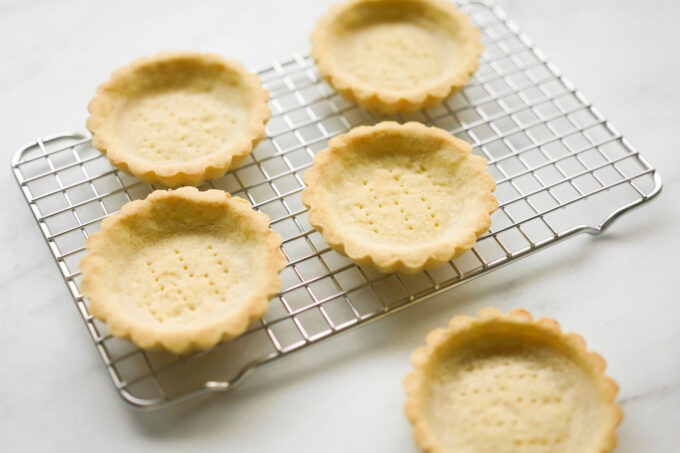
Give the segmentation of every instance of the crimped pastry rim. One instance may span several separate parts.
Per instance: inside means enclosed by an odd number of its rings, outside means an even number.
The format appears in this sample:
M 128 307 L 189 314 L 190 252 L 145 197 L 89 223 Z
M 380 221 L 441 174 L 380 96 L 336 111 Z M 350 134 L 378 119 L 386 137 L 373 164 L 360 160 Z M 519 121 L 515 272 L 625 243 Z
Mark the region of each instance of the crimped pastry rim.
M 483 158 L 472 155 L 470 145 L 439 128 L 426 126 L 416 122 L 409 122 L 402 124 L 390 121 L 385 121 L 373 126 L 360 126 L 352 129 L 347 133 L 339 135 L 330 140 L 327 148 L 314 155 L 312 167 L 306 171 L 303 177 L 306 187 L 301 194 L 301 200 L 308 209 L 308 222 L 320 232 L 330 247 L 339 253 L 348 257 L 358 264 L 373 267 L 384 273 L 400 272 L 412 274 L 425 269 L 433 269 L 462 254 L 473 247 L 478 237 L 490 228 L 491 222 L 491 214 L 498 208 L 498 201 L 494 195 L 495 181 L 487 171 L 487 162 Z M 465 240 L 455 240 L 455 229 L 448 239 L 444 238 L 432 243 L 404 248 L 405 252 L 401 255 L 386 252 L 383 246 L 377 246 L 368 240 L 361 240 L 355 236 L 343 233 L 341 225 L 337 226 L 332 222 L 328 204 L 324 202 L 318 187 L 323 180 L 322 172 L 325 167 L 333 165 L 334 156 L 353 145 L 354 140 L 363 140 L 368 136 L 389 133 L 392 131 L 405 132 L 414 137 L 419 136 L 436 137 L 478 163 L 478 177 L 484 180 L 487 187 L 482 214 L 478 217 L 475 228 L 469 231 Z
M 425 369 L 430 358 L 435 355 L 439 348 L 455 337 L 464 335 L 475 329 L 483 329 L 485 325 L 497 325 L 502 323 L 514 328 L 515 332 L 520 331 L 528 325 L 532 325 L 551 340 L 551 344 L 560 343 L 567 346 L 572 353 L 579 356 L 583 363 L 588 364 L 601 395 L 601 401 L 608 406 L 607 418 L 602 425 L 599 444 L 591 451 L 585 451 L 580 453 L 608 453 L 617 446 L 616 428 L 620 423 L 623 417 L 622 409 L 615 401 L 619 389 L 617 383 L 605 374 L 606 362 L 600 355 L 587 349 L 586 343 L 581 335 L 574 333 L 564 333 L 556 319 L 548 318 L 534 319 L 530 313 L 523 309 L 514 309 L 505 314 L 494 308 L 488 307 L 479 311 L 476 317 L 456 316 L 450 320 L 448 327 L 433 330 L 426 336 L 426 344 L 413 352 L 410 359 L 414 369 L 403 379 L 403 387 L 408 397 L 404 405 L 404 413 L 413 426 L 413 434 L 416 444 L 424 451 L 430 453 L 445 453 L 435 435 L 431 430 L 424 415 L 424 406 Z
M 151 56 L 138 58 L 127 65 L 115 70 L 108 81 L 99 85 L 96 90 L 96 94 L 88 104 L 88 110 L 91 114 L 85 125 L 91 133 L 93 146 L 106 156 L 114 166 L 149 183 L 158 183 L 168 187 L 175 187 L 183 185 L 196 185 L 206 180 L 222 176 L 227 171 L 240 165 L 265 135 L 265 125 L 271 116 L 271 110 L 268 105 L 269 92 L 261 86 L 258 75 L 248 72 L 240 62 L 227 59 L 218 54 L 189 51 L 175 52 L 164 51 Z M 243 84 L 254 99 L 254 109 L 252 119 L 245 127 L 245 136 L 250 138 L 230 144 L 219 151 L 189 162 L 151 165 L 120 148 L 115 146 L 113 122 L 107 115 L 107 109 L 115 98 L 110 92 L 129 74 L 142 67 L 173 60 L 192 60 L 197 64 L 217 64 L 226 70 L 240 75 Z
M 440 0 L 411 0 L 436 8 L 446 13 L 460 25 L 460 32 L 472 45 L 465 47 L 466 52 L 456 70 L 440 78 L 438 82 L 407 91 L 379 90 L 354 81 L 344 74 L 343 70 L 326 56 L 332 52 L 329 46 L 330 25 L 344 12 L 360 4 L 372 2 L 378 2 L 384 0 L 347 0 L 332 6 L 326 14 L 318 20 L 317 25 L 310 38 L 312 45 L 310 54 L 315 61 L 321 76 L 338 92 L 349 100 L 368 110 L 377 111 L 385 114 L 402 113 L 412 113 L 421 109 L 433 107 L 450 95 L 461 90 L 479 66 L 479 58 L 484 48 L 479 40 L 480 30 L 472 24 L 469 16 L 456 8 L 452 3 Z
M 120 212 L 104 219 L 101 224 L 101 230 L 89 236 L 87 240 L 87 253 L 78 264 L 83 277 L 80 287 L 82 294 L 90 300 L 89 311 L 94 317 L 105 323 L 113 336 L 132 341 L 143 349 L 163 349 L 179 354 L 208 349 L 220 342 L 237 337 L 245 331 L 251 322 L 262 317 L 268 309 L 270 300 L 281 288 L 281 279 L 279 274 L 286 265 L 286 261 L 280 249 L 282 240 L 278 234 L 269 228 L 269 219 L 267 215 L 253 210 L 249 202 L 241 198 L 231 197 L 229 193 L 214 189 L 201 191 L 193 187 L 184 187 L 174 190 L 156 190 L 142 200 L 135 200 L 124 205 Z M 143 214 L 152 204 L 174 199 L 186 201 L 228 205 L 237 212 L 241 219 L 250 223 L 256 230 L 261 232 L 262 241 L 266 244 L 267 255 L 261 258 L 266 263 L 261 276 L 272 276 L 262 280 L 253 288 L 247 301 L 242 305 L 243 310 L 228 318 L 220 318 L 215 323 L 192 329 L 156 329 L 144 323 L 134 323 L 120 316 L 116 307 L 112 307 L 105 295 L 107 291 L 97 285 L 97 274 L 101 274 L 107 266 L 107 258 L 100 254 L 100 244 L 104 244 L 108 240 L 107 233 L 110 229 L 125 222 L 136 215 Z

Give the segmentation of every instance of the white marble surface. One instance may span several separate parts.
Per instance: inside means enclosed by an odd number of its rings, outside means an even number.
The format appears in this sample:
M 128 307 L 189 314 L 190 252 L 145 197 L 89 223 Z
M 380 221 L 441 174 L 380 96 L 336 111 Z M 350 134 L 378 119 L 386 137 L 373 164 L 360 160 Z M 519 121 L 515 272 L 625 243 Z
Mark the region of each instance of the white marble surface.
M 409 369 L 408 356 L 430 329 L 441 326 L 456 313 L 472 314 L 488 304 L 503 310 L 521 306 L 540 316 L 555 316 L 566 329 L 583 333 L 592 348 L 607 357 L 610 373 L 620 383 L 625 419 L 619 430 L 620 453 L 680 451 L 680 311 L 676 257 L 679 248 L 680 213 L 677 207 L 680 160 L 679 120 L 680 64 L 677 50 L 680 3 L 673 1 L 556 1 L 502 0 L 500 6 L 661 172 L 666 189 L 654 202 L 623 218 L 601 237 L 578 237 L 500 270 L 432 300 L 278 362 L 256 373 L 236 391 L 195 401 L 159 412 L 141 413 L 125 406 L 115 392 L 10 172 L 9 163 L 13 151 L 34 137 L 64 130 L 83 130 L 87 103 L 96 87 L 113 69 L 134 57 L 165 49 L 194 49 L 215 51 L 253 65 L 306 48 L 308 34 L 330 1 L 178 1 L 58 2 L 6 0 L 0 3 L 0 151 L 3 162 L 0 181 L 5 209 L 0 217 L 0 345 L 0 437 L 3 451 L 187 451 L 370 451 L 415 452 L 408 425 L 402 414 L 401 378 Z

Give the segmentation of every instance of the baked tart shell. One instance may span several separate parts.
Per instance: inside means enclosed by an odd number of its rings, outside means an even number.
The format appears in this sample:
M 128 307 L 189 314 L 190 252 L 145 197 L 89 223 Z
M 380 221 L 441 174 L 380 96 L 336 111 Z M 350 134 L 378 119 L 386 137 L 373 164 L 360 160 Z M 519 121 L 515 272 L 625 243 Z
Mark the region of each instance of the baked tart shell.
M 365 109 L 386 114 L 407 113 L 435 106 L 448 96 L 460 90 L 479 66 L 478 60 L 484 48 L 479 40 L 479 31 L 471 22 L 469 17 L 448 2 L 437 0 L 349 0 L 335 5 L 320 19 L 311 37 L 312 47 L 311 53 L 323 78 L 344 97 Z
M 555 319 L 545 318 L 536 320 L 525 310 L 517 309 L 505 314 L 491 308 L 485 308 L 474 318 L 459 315 L 453 318 L 446 329 L 436 329 L 427 335 L 426 345 L 416 350 L 411 358 L 414 369 L 403 382 L 408 398 L 403 409 L 412 426 L 416 444 L 425 451 L 434 453 L 463 451 L 471 453 L 497 451 L 520 453 L 525 452 L 602 453 L 611 451 L 617 444 L 615 429 L 622 419 L 622 411 L 615 401 L 618 385 L 604 373 L 606 364 L 602 357 L 587 350 L 582 336 L 572 333 L 564 333 Z
M 308 220 L 322 235 L 330 247 L 360 265 L 373 267 L 384 273 L 398 272 L 413 273 L 437 267 L 469 250 L 491 224 L 490 214 L 498 208 L 497 200 L 493 194 L 496 184 L 487 171 L 487 163 L 483 158 L 472 155 L 470 145 L 441 129 L 412 122 L 401 124 L 394 122 L 383 122 L 373 126 L 361 126 L 330 140 L 327 148 L 314 155 L 313 165 L 303 176 L 306 186 L 301 195 L 302 202 L 309 208 Z
M 267 311 L 270 299 L 281 287 L 279 273 L 287 263 L 280 250 L 281 237 L 269 228 L 269 219 L 265 214 L 254 211 L 248 202 L 219 190 L 200 191 L 192 186 L 172 191 L 156 190 L 145 199 L 130 202 L 123 206 L 120 212 L 103 220 L 100 231 L 88 237 L 86 254 L 78 264 L 82 273 L 81 293 L 89 300 L 89 311 L 96 318 L 104 322 L 113 336 L 130 340 L 143 349 L 163 349 L 180 354 L 206 349 L 243 333 L 252 321 L 260 318 Z
M 260 86 L 258 75 L 247 72 L 241 63 L 217 55 L 194 52 L 163 52 L 151 57 L 143 57 L 113 72 L 109 81 L 100 85 L 88 108 L 91 114 L 87 121 L 87 128 L 93 133 L 92 145 L 105 155 L 114 166 L 147 182 L 172 187 L 184 185 L 196 185 L 206 180 L 219 177 L 242 163 L 265 134 L 265 124 L 272 113 L 267 104 L 270 93 Z

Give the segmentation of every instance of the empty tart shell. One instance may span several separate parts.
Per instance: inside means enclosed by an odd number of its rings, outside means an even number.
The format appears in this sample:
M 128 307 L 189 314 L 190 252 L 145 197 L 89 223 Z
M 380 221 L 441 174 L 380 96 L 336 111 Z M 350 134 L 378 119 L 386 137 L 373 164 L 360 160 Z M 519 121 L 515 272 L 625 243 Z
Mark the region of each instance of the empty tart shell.
M 141 58 L 114 72 L 109 81 L 99 86 L 96 95 L 89 104 L 90 115 L 86 125 L 93 135 L 92 145 L 106 155 L 113 165 L 149 183 L 157 183 L 170 187 L 199 184 L 205 180 L 222 176 L 227 170 L 239 166 L 265 134 L 264 125 L 272 114 L 267 104 L 269 93 L 261 87 L 258 76 L 247 72 L 239 62 L 225 59 L 219 55 L 190 52 L 164 52 L 152 57 Z
M 495 182 L 486 170 L 487 164 L 483 158 L 472 155 L 470 145 L 441 129 L 412 122 L 403 125 L 393 122 L 383 122 L 373 126 L 361 126 L 330 140 L 327 148 L 315 155 L 312 167 L 303 176 L 306 187 L 301 194 L 302 202 L 309 208 L 308 219 L 332 248 L 361 265 L 374 267 L 383 272 L 397 272 L 412 273 L 437 267 L 470 249 L 479 237 L 492 224 L 490 215 L 499 206 L 494 195 Z
M 164 349 L 179 354 L 210 348 L 219 342 L 235 337 L 244 332 L 252 320 L 260 318 L 267 311 L 269 300 L 281 287 L 280 273 L 286 262 L 280 250 L 281 237 L 269 228 L 269 217 L 253 210 L 248 202 L 219 190 L 200 191 L 192 186 L 171 191 L 156 190 L 145 199 L 126 203 L 120 212 L 103 220 L 100 231 L 87 239 L 87 253 L 79 263 L 83 277 L 81 287 L 82 294 L 90 300 L 89 310 L 94 317 L 106 323 L 111 335 L 132 341 L 143 349 Z
M 312 45 L 311 53 L 322 77 L 344 97 L 366 109 L 388 114 L 412 112 L 437 105 L 445 98 L 463 87 L 478 67 L 478 59 L 483 49 L 479 39 L 479 30 L 471 24 L 469 17 L 448 2 L 437 0 L 351 0 L 335 5 L 319 21 L 311 37 Z
M 434 453 L 453 452 L 480 453 L 496 452 L 519 453 L 603 453 L 611 451 L 616 445 L 615 429 L 622 419 L 622 411 L 614 401 L 618 391 L 618 385 L 604 374 L 605 362 L 598 354 L 588 351 L 582 337 L 572 333 L 563 333 L 555 320 L 547 318 L 536 320 L 525 310 L 512 310 L 506 315 L 488 307 L 480 312 L 476 318 L 457 316 L 452 319 L 447 329 L 436 329 L 428 334 L 426 345 L 416 350 L 411 359 L 414 369 L 404 380 L 404 387 L 408 396 L 404 411 L 414 427 L 415 441 L 425 451 Z

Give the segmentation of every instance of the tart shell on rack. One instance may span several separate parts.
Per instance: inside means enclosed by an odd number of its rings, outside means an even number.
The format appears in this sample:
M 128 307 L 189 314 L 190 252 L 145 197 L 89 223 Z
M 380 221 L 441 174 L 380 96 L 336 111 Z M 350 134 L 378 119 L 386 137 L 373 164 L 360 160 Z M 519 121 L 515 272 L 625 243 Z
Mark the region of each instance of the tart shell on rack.
M 97 94 L 89 103 L 90 116 L 86 125 L 93 135 L 93 146 L 106 155 L 113 165 L 147 182 L 172 187 L 183 185 L 195 185 L 205 180 L 222 176 L 226 171 L 239 166 L 265 134 L 264 125 L 272 114 L 267 104 L 269 93 L 260 85 L 258 76 L 247 72 L 241 63 L 226 59 L 218 55 L 193 52 L 164 52 L 151 57 L 140 58 L 113 73 L 110 80 L 97 88 Z
M 267 311 L 269 300 L 281 287 L 279 273 L 287 263 L 280 250 L 281 237 L 269 228 L 269 219 L 265 214 L 254 211 L 248 202 L 219 190 L 200 191 L 192 186 L 171 191 L 156 190 L 143 200 L 137 200 L 124 205 L 120 213 L 104 219 L 100 230 L 87 239 L 87 253 L 79 264 L 83 276 L 81 293 L 90 300 L 89 309 L 93 316 L 106 323 L 111 334 L 117 337 L 129 339 L 143 349 L 164 349 L 179 354 L 210 348 L 219 342 L 241 335 L 252 321 L 261 317 Z
M 404 124 L 383 122 L 373 126 L 360 126 L 329 141 L 328 148 L 315 155 L 312 167 L 303 176 L 306 187 L 301 194 L 302 202 L 309 208 L 308 219 L 332 248 L 359 264 L 374 267 L 383 272 L 415 273 L 421 270 L 435 268 L 470 249 L 491 224 L 490 214 L 499 206 L 494 195 L 495 182 L 486 170 L 487 164 L 483 158 L 472 155 L 470 145 L 441 129 L 412 122 Z
M 471 22 L 468 16 L 454 7 L 450 2 L 438 0 L 349 0 L 333 6 L 319 21 L 311 37 L 312 45 L 311 53 L 322 77 L 344 97 L 366 109 L 388 114 L 412 112 L 437 105 L 445 98 L 463 87 L 478 67 L 478 60 L 483 48 L 479 40 L 479 31 Z

